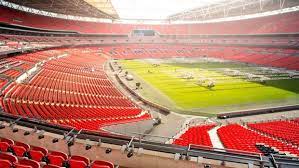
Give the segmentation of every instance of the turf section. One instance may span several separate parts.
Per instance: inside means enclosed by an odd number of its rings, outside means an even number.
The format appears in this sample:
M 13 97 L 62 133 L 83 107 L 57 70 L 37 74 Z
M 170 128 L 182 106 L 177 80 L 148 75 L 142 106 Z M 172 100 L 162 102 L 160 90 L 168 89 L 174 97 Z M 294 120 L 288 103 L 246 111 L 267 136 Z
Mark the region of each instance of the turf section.
M 281 80 L 277 80 L 267 81 L 265 85 L 257 82 L 251 82 L 235 77 L 227 76 L 212 68 L 224 68 L 231 67 L 238 68 L 246 65 L 227 63 L 194 63 L 190 64 L 186 63 L 182 64 L 159 64 L 159 66 L 153 66 L 153 64 L 143 60 L 124 60 L 122 63 L 125 69 L 134 74 L 139 80 L 142 79 L 145 85 L 144 84 L 143 90 L 147 90 L 150 86 L 159 90 L 161 94 L 165 95 L 173 102 L 169 103 L 163 99 L 163 96 L 159 99 L 156 92 L 152 90 L 148 92 L 144 91 L 146 97 L 166 106 L 171 106 L 171 103 L 175 105 L 178 110 L 190 114 L 196 114 L 196 112 L 210 113 L 214 114 L 219 112 L 262 107 L 265 105 L 279 105 L 299 103 L 299 79 Z M 207 87 L 198 85 L 198 79 L 201 78 L 209 79 L 215 81 L 216 85 L 211 90 Z M 187 74 L 191 74 L 195 79 L 184 79 L 181 77 Z M 255 67 L 247 67 L 251 69 Z

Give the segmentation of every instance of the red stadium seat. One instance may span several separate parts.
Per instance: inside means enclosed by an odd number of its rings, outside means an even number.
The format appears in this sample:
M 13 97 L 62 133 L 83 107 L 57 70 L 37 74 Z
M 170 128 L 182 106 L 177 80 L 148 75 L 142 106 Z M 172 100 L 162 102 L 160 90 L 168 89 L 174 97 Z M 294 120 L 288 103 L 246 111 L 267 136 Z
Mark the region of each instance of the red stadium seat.
M 17 142 L 16 140 L 15 145 L 17 146 L 21 146 L 25 148 L 27 152 L 30 148 L 30 145 L 26 144 L 27 143 Z
M 33 168 L 33 167 L 29 165 L 25 165 L 18 163 L 17 162 L 14 166 L 14 168 Z
M 16 163 L 18 161 L 17 157 L 8 153 L 0 153 L 0 159 L 5 160 L 7 160 L 11 162 L 12 163 Z
M 88 166 L 90 162 L 88 158 L 82 156 L 78 156 L 74 155 L 69 158 L 72 160 L 82 161 L 85 162 Z
M 64 160 L 67 160 L 68 158 L 67 154 L 66 154 L 62 152 L 55 151 L 51 151 L 50 154 L 53 155 L 62 157 Z
M 97 160 L 93 162 L 91 166 L 91 168 L 100 168 L 102 166 L 102 168 L 105 168 L 103 166 L 105 166 L 109 168 L 114 168 L 114 166 L 111 162 L 105 161 Z
M 7 151 L 10 146 L 7 142 L 0 142 L 0 151 L 5 152 Z
M 52 165 L 47 165 L 43 166 L 43 168 L 62 168 L 60 166 Z
M 111 168 L 109 166 L 103 165 L 92 165 L 91 168 Z
M 24 147 L 15 145 L 11 145 L 13 152 L 16 156 L 20 157 L 24 157 L 25 151 L 26 153 L 26 149 Z
M 23 165 L 31 166 L 33 168 L 40 168 L 40 164 L 36 161 L 28 159 L 21 159 L 23 160 L 19 160 L 18 164 L 19 163 Z
M 11 168 L 12 166 L 11 162 L 7 160 L 0 159 L 0 162 L 1 168 Z
M 40 151 L 30 150 L 29 153 L 30 159 L 34 160 L 38 162 L 41 162 L 43 158 L 45 155 Z
M 193 144 L 212 147 L 212 145 L 208 131 L 214 127 L 215 127 L 215 124 L 208 124 L 210 125 L 205 125 L 197 126 L 189 128 L 186 132 L 173 142 L 173 144 L 181 145 L 184 146 L 188 146 L 189 144 Z
M 299 126 L 298 124 L 287 121 L 268 121 L 270 122 L 254 123 L 250 123 L 247 125 L 251 128 L 256 130 L 267 134 L 284 140 L 289 142 L 295 145 L 299 145 L 299 134 L 298 129 L 299 131 Z
M 60 166 L 62 166 L 63 162 L 67 159 L 65 159 L 61 156 L 49 154 L 47 157 L 49 161 L 49 164 Z
M 251 130 L 247 129 L 242 126 L 235 124 L 231 124 L 222 127 L 217 130 L 217 132 L 221 141 L 226 148 L 231 149 L 246 151 L 257 153 L 261 153 L 261 151 L 257 148 L 256 144 L 258 143 L 262 143 L 266 144 L 271 147 L 276 147 L 279 151 L 284 152 L 291 152 L 289 153 L 298 155 L 299 154 L 299 150 L 296 148 L 286 144 L 282 142 L 266 136 L 264 136 Z
M 84 161 L 78 160 L 76 160 L 70 159 L 68 163 L 69 163 L 70 168 L 86 168 L 88 164 L 87 165 Z
M 69 57 L 65 57 L 48 61 L 44 64 L 40 72 L 29 83 L 23 84 L 13 83 L 6 88 L 3 94 L 7 94 L 2 102 L 6 111 L 14 115 L 20 115 L 25 117 L 43 119 L 54 123 L 82 129 L 97 130 L 103 125 L 150 119 L 148 112 L 141 115 L 142 109 L 138 108 L 135 104 L 125 97 L 112 83 L 103 70 L 101 65 L 106 61 L 106 58 L 98 57 L 93 54 L 83 52 L 77 49 L 65 49 L 61 50 L 50 50 L 62 55 L 66 50 L 69 54 Z M 51 54 L 44 54 L 48 51 L 40 51 L 36 53 L 25 54 L 13 57 L 15 61 L 19 61 L 30 62 L 34 64 L 45 60 L 52 56 Z M 90 63 L 85 65 L 87 55 L 88 56 Z M 18 144 L 23 147 L 28 151 L 26 144 Z M 87 48 L 86 50 L 95 53 L 95 50 Z M 94 71 L 80 70 L 82 69 L 94 69 Z M 28 103 L 33 101 L 37 103 Z M 60 80 L 57 84 L 56 80 Z M 42 152 L 46 155 L 47 152 Z M 10 90 L 8 93 L 6 90 Z
M 31 149 L 35 151 L 39 151 L 43 153 L 45 155 L 49 154 L 48 153 L 48 150 L 45 148 L 41 147 L 31 146 Z
M 14 143 L 14 141 L 10 139 L 4 138 L 0 138 L 1 143 L 2 142 L 6 142 L 10 145 L 13 145 Z

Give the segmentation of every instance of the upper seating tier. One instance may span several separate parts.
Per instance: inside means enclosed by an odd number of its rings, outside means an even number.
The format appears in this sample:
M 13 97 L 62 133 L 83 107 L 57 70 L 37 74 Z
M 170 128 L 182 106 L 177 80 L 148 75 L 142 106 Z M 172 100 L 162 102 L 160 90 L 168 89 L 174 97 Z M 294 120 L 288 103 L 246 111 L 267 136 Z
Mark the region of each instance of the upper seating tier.
M 147 29 L 154 30 L 162 34 L 186 35 L 201 34 L 253 34 L 276 33 L 298 33 L 299 21 L 298 22 L 299 12 L 292 12 L 288 13 L 256 18 L 212 23 L 190 24 L 169 24 L 159 25 L 137 24 L 127 24 L 105 23 L 89 22 L 68 20 L 37 15 L 11 9 L 4 7 L 0 7 L 0 22 L 4 23 L 36 28 L 41 29 L 71 31 L 82 33 L 113 34 L 129 34 L 132 30 L 139 29 Z

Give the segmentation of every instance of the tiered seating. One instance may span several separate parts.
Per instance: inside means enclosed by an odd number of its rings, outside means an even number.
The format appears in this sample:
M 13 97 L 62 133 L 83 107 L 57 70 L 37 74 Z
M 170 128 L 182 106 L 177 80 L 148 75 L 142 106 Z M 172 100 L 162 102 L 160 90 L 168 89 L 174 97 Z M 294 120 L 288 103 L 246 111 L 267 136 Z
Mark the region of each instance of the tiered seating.
M 114 168 L 114 166 L 111 162 L 100 160 L 91 161 L 87 158 L 83 156 L 78 156 L 74 155 L 70 156 L 62 152 L 58 151 L 48 151 L 46 148 L 37 146 L 31 146 L 27 144 L 13 141 L 14 140 L 4 138 L 0 138 L 0 164 L 1 168 L 12 168 L 10 167 L 19 168 L 57 168 L 61 167 L 78 168 L 84 168 L 88 167 L 93 168 Z
M 0 89 L 7 84 L 7 80 L 5 79 L 1 79 L 0 77 Z
M 2 103 L 4 110 L 14 115 L 19 115 L 24 117 L 37 118 L 45 120 L 52 123 L 65 125 L 75 127 L 79 129 L 83 129 L 97 130 L 104 124 L 108 124 L 125 122 L 141 120 L 150 118 L 149 114 L 145 113 L 128 99 L 121 94 L 111 83 L 102 69 L 102 64 L 107 60 L 94 54 L 96 50 L 85 48 L 83 53 L 81 49 L 50 51 L 43 54 L 39 54 L 35 59 L 36 54 L 32 54 L 25 56 L 17 56 L 17 58 L 10 58 L 31 62 L 32 64 L 46 60 L 38 74 L 33 77 L 29 83 L 19 84 L 21 83 L 13 83 L 5 91 L 5 98 Z M 68 56 L 49 60 L 48 57 L 53 57 L 52 53 L 56 54 L 61 52 L 68 52 Z
M 267 134 L 287 141 L 296 145 L 299 145 L 299 125 L 291 122 L 289 121 L 270 121 L 272 122 L 254 123 L 250 123 L 247 125 L 251 128 L 256 130 Z
M 149 114 L 141 114 L 134 116 L 129 116 L 127 115 L 123 117 L 116 116 L 118 117 L 112 117 L 106 118 L 101 116 L 99 117 L 94 118 L 74 119 L 54 120 L 49 120 L 53 123 L 55 123 L 70 126 L 74 127 L 78 129 L 94 130 L 98 130 L 102 125 L 109 125 L 117 123 L 117 124 L 131 122 L 137 121 L 146 120 L 150 118 Z M 122 113 L 125 113 L 126 111 L 121 109 Z M 109 111 L 109 113 L 113 112 L 114 111 Z
M 128 45 L 110 46 L 102 47 L 103 52 L 110 55 L 115 58 L 123 59 L 144 58 L 160 58 L 179 57 L 192 57 L 199 56 L 201 55 L 198 49 L 191 46 L 181 45 L 161 45 L 149 44 L 137 45 L 131 44 L 133 45 Z
M 8 77 L 15 78 L 16 78 L 22 74 L 22 71 L 20 70 L 27 70 L 31 68 L 37 63 L 47 59 L 52 56 L 61 54 L 62 51 L 58 50 L 56 51 L 51 52 L 49 51 L 40 51 L 35 53 L 31 53 L 23 54 L 18 56 L 6 58 L 0 60 L 0 74 L 2 74 Z
M 35 103 L 50 103 L 59 104 L 63 106 L 68 106 L 66 105 L 72 106 L 76 105 L 79 106 L 98 107 L 102 106 L 119 107 L 133 107 L 131 102 L 123 96 L 115 96 L 107 94 L 108 95 L 102 95 L 99 93 L 87 93 L 75 92 L 72 90 L 63 90 L 63 88 L 56 90 L 48 88 L 37 87 L 29 85 L 16 84 L 14 88 L 9 92 L 8 97 L 13 96 L 11 100 L 15 102 L 16 98 L 21 100 L 30 102 L 31 100 Z M 89 90 L 88 92 L 93 92 Z M 115 91 L 111 92 L 114 93 Z M 121 93 L 116 93 L 119 94 Z
M 194 144 L 199 145 L 208 146 L 212 147 L 212 145 L 208 132 L 211 129 L 216 126 L 213 124 L 209 125 L 197 126 L 189 128 L 188 130 L 172 143 L 179 145 L 186 146 L 187 146 L 190 144 Z
M 299 118 L 294 119 L 290 120 L 296 124 L 299 124 Z
M 265 136 L 236 124 L 232 124 L 226 126 L 220 127 L 217 131 L 219 137 L 223 144 L 226 148 L 231 149 L 261 153 L 256 146 L 256 144 L 261 143 L 268 145 L 272 147 L 276 147 L 279 151 L 284 152 L 289 152 L 293 154 L 299 155 L 299 150 L 291 145 L 283 143 L 274 139 Z
M 62 49 L 56 49 L 58 50 L 54 50 L 38 51 L 38 52 L 22 54 L 14 57 L 8 58 L 7 59 L 7 60 L 16 61 L 21 61 L 25 62 L 29 64 L 34 64 L 40 62 L 44 60 L 46 60 L 51 57 L 56 56 L 62 55 L 64 52 L 64 50 Z
M 110 55 L 115 58 L 123 59 L 146 58 L 159 58 L 182 57 L 192 57 L 205 56 L 237 61 L 250 63 L 267 66 L 280 67 L 286 68 L 294 70 L 298 70 L 299 58 L 297 55 L 296 57 L 297 50 L 286 49 L 264 48 L 233 47 L 215 46 L 200 46 L 174 45 L 163 45 L 147 44 L 142 45 L 130 45 L 110 46 L 102 47 L 103 52 Z
M 298 18 L 299 12 L 292 12 L 270 16 L 239 20 L 210 23 L 188 24 L 167 24 L 163 25 L 131 24 L 107 23 L 91 22 L 69 20 L 38 15 L 23 12 L 3 7 L 1 7 L 0 10 L 1 15 L 0 22 L 8 24 L 15 24 L 30 27 L 52 30 L 74 31 L 82 33 L 115 34 L 124 34 L 126 35 L 136 29 L 147 29 L 154 30 L 162 34 L 182 35 L 205 34 L 253 34 L 276 33 L 297 33 L 299 25 Z
M 14 78 L 18 77 L 21 73 L 19 71 L 12 69 L 6 69 L 2 71 L 1 70 L 1 74 L 8 76 L 12 78 Z

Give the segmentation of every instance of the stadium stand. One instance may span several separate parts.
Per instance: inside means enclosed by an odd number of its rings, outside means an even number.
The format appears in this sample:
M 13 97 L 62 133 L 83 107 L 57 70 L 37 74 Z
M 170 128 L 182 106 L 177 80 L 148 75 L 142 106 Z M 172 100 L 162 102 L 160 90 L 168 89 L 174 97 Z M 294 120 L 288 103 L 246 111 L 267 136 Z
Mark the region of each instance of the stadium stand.
M 264 133 L 271 136 L 284 140 L 295 145 L 298 145 L 299 143 L 299 130 L 298 132 L 299 125 L 295 123 L 293 123 L 289 121 L 269 121 L 271 122 L 253 123 L 249 123 L 248 126 L 253 129 Z
M 58 151 L 48 151 L 46 148 L 37 146 L 31 146 L 27 144 L 13 141 L 14 140 L 4 138 L 0 138 L 0 145 L 1 149 L 0 154 L 0 164 L 4 168 L 9 168 L 13 166 L 16 168 L 41 168 L 39 167 L 48 168 L 53 168 L 65 166 L 72 168 L 84 168 L 88 166 L 95 168 L 101 167 L 104 168 L 114 168 L 113 164 L 107 161 L 99 160 L 91 161 L 87 158 L 83 156 L 78 156 L 74 155 L 70 156 L 62 152 Z
M 249 167 L 275 165 L 275 158 L 280 165 L 280 157 L 286 157 L 287 162 L 298 163 L 299 149 L 299 119 L 268 120 L 264 122 L 254 122 L 246 123 L 241 121 L 237 123 L 214 118 L 206 119 L 218 124 L 196 124 L 180 134 L 179 138 L 155 135 L 151 135 L 151 130 L 147 130 L 142 133 L 133 132 L 134 136 L 125 135 L 107 131 L 104 127 L 115 126 L 121 126 L 125 129 L 135 127 L 135 131 L 143 126 L 137 125 L 138 122 L 151 121 L 151 128 L 163 123 L 167 125 L 167 116 L 174 114 L 166 107 L 167 115 L 162 113 L 163 108 L 156 108 L 131 93 L 136 91 L 120 87 L 121 83 L 113 83 L 122 72 L 114 71 L 111 61 L 115 59 L 125 60 L 130 59 L 204 58 L 223 61 L 240 62 L 265 68 L 295 72 L 299 70 L 299 64 L 298 11 L 247 19 L 216 22 L 189 24 L 128 24 L 80 21 L 44 16 L 0 6 L 0 106 L 0 167 L 9 168 L 57 168 L 61 167 L 72 168 L 113 168 L 116 162 L 131 162 L 127 160 L 123 161 L 121 154 L 126 153 L 128 159 L 136 153 L 140 160 L 149 157 L 148 153 L 154 155 L 153 159 L 184 160 L 191 161 L 190 157 L 221 161 L 218 167 L 225 167 L 224 161 L 242 163 Z M 96 151 L 87 152 L 91 141 L 96 149 L 105 148 L 106 155 L 121 158 L 112 162 L 93 159 L 90 155 Z M 159 34 L 154 37 L 133 36 L 132 32 L 137 29 L 154 31 Z M 28 134 L 38 135 L 37 143 L 33 145 L 18 141 L 26 136 L 26 130 Z M 225 149 L 213 149 L 214 139 L 209 134 L 212 129 L 217 131 L 216 139 Z M 58 136 L 62 144 L 67 147 L 67 153 L 62 150 L 52 150 Z M 85 153 L 90 156 L 72 154 L 74 148 L 79 151 L 83 147 Z M 161 143 L 148 140 L 154 137 L 169 140 Z M 177 117 L 187 122 L 189 116 L 177 115 Z M 104 68 L 110 63 L 111 72 Z M 291 79 L 288 73 L 283 73 L 284 77 Z M 111 145 L 116 152 L 111 155 Z M 6 137 L 7 130 L 12 134 L 7 134 L 11 139 Z M 199 147 L 193 151 L 192 145 Z M 233 114 L 244 113 L 240 110 Z M 250 115 L 251 109 L 245 112 Z M 155 120 L 153 113 L 158 116 Z M 207 147 L 203 151 L 200 147 Z M 146 163 L 150 165 L 159 163 Z M 21 133 L 17 137 L 19 129 Z
M 1 7 L 0 10 L 1 15 L 0 22 L 8 24 L 19 25 L 33 28 L 53 30 L 69 31 L 94 34 L 94 33 L 103 34 L 128 34 L 135 29 L 152 29 L 162 34 L 190 35 L 195 34 L 253 34 L 276 33 L 297 33 L 298 22 L 297 20 L 299 12 L 293 12 L 271 16 L 235 21 L 231 21 L 215 23 L 195 24 L 162 25 L 146 25 L 122 24 L 100 23 L 67 20 L 54 18 L 26 13 L 3 7 Z
M 279 151 L 284 152 L 291 152 L 289 153 L 298 155 L 299 154 L 299 150 L 295 147 L 289 144 L 286 144 L 282 142 L 269 137 L 263 135 L 248 129 L 240 125 L 234 124 L 229 124 L 231 125 L 223 126 L 217 130 L 217 132 L 221 140 L 221 141 L 226 148 L 240 150 L 254 152 L 261 153 L 261 151 L 257 148 L 256 144 L 262 143 L 278 149 Z
M 216 126 L 213 124 L 210 125 L 196 126 L 190 128 L 183 134 L 177 139 L 172 143 L 175 144 L 185 146 L 189 146 L 187 145 L 192 144 L 206 146 L 212 147 L 212 144 L 210 138 L 208 134 L 208 131 L 214 127 Z
M 299 57 L 297 55 L 298 50 L 290 49 L 262 48 L 236 47 L 227 47 L 219 46 L 221 47 L 203 46 L 196 46 L 194 47 L 185 45 L 162 45 L 158 46 L 154 44 L 145 44 L 141 46 L 134 45 L 112 46 L 102 47 L 104 53 L 108 54 L 115 58 L 122 59 L 147 58 L 159 58 L 182 57 L 189 57 L 204 56 L 230 60 L 255 64 L 260 65 L 286 68 L 289 69 L 298 70 Z
M 57 124 L 72 126 L 79 129 L 99 130 L 100 125 L 105 124 L 134 121 L 146 119 L 150 118 L 149 114 L 145 113 L 121 94 L 113 85 L 109 80 L 102 69 L 102 65 L 106 59 L 98 56 L 92 56 L 96 51 L 92 49 L 85 48 L 85 53 L 81 52 L 77 49 L 69 50 L 51 50 L 44 52 L 32 53 L 11 58 L 12 59 L 25 61 L 31 64 L 32 66 L 44 62 L 39 72 L 30 79 L 29 83 L 19 83 L 13 82 L 5 91 L 2 99 L 3 108 L 11 114 L 26 117 L 39 118 Z M 8 76 L 15 77 L 21 74 L 11 70 L 11 73 L 3 73 Z M 70 55 L 63 58 L 57 58 L 63 53 L 67 53 Z M 87 56 L 89 61 L 84 61 Z M 56 59 L 52 59 L 54 55 Z

